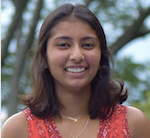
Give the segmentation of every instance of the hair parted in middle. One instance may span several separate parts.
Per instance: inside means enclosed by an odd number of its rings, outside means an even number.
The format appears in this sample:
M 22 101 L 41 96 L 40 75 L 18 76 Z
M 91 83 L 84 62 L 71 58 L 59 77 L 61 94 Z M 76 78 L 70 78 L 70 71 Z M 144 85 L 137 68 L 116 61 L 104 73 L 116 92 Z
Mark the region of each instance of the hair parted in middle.
M 87 22 L 95 31 L 100 42 L 101 57 L 100 64 L 100 69 L 92 81 L 92 85 L 91 96 L 89 106 L 89 113 L 91 118 L 99 117 L 101 119 L 110 116 L 113 111 L 114 104 L 124 102 L 127 98 L 127 90 L 123 90 L 124 85 L 122 81 L 117 84 L 113 82 L 110 76 L 110 68 L 111 54 L 107 47 L 105 35 L 102 27 L 100 23 L 94 14 L 88 9 L 84 6 L 79 4 L 77 5 L 66 4 L 59 7 L 48 15 L 48 16 L 44 21 L 41 28 L 38 39 L 37 48 L 33 61 L 32 66 L 32 70 L 31 70 L 34 87 L 33 91 L 28 97 L 24 97 L 23 102 L 26 106 L 30 108 L 32 113 L 38 117 L 43 118 L 48 116 L 50 117 L 60 115 L 59 111 L 60 105 L 56 95 L 54 78 L 48 68 L 45 68 L 47 61 L 46 55 L 47 45 L 48 40 L 51 36 L 53 27 L 57 25 L 57 23 L 70 18 L 71 17 L 77 18 L 82 21 Z

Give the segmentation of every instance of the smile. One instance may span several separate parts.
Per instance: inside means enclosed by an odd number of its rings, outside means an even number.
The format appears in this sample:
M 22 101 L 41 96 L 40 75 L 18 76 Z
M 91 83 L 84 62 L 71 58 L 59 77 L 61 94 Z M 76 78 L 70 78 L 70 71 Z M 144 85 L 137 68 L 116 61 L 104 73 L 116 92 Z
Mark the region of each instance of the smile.
M 85 71 L 87 68 L 65 68 L 65 69 L 67 72 L 78 73 Z

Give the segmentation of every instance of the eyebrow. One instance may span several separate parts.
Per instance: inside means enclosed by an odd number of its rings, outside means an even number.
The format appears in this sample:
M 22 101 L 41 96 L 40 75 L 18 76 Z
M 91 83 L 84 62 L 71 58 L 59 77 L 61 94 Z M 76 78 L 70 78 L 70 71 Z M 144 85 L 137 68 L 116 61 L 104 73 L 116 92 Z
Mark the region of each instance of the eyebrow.
M 57 37 L 53 40 L 61 39 L 68 40 L 72 40 L 72 38 L 67 36 L 59 36 L 61 37 Z M 90 39 L 99 40 L 96 38 L 91 36 L 87 36 L 80 39 L 82 40 L 82 41 Z
M 72 38 L 66 36 L 60 36 L 62 37 L 57 37 L 53 40 L 61 39 L 70 40 L 72 40 Z
M 91 39 L 98 40 L 96 37 L 88 36 L 85 37 L 80 40 L 87 40 Z

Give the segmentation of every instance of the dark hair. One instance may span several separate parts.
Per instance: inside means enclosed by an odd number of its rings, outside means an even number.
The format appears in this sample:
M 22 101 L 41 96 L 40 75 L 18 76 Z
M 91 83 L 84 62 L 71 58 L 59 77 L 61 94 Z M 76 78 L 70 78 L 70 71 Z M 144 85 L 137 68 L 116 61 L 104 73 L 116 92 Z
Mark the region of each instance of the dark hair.
M 57 98 L 55 90 L 54 79 L 50 73 L 49 69 L 45 69 L 46 63 L 46 56 L 47 42 L 51 35 L 52 28 L 60 21 L 71 16 L 75 17 L 81 20 L 86 22 L 95 30 L 100 41 L 101 54 L 101 58 L 100 65 L 101 69 L 97 73 L 95 77 L 92 81 L 92 92 L 89 107 L 89 113 L 91 118 L 95 118 L 99 116 L 99 118 L 104 118 L 110 116 L 113 111 L 114 104 L 121 103 L 125 101 L 127 97 L 127 91 L 123 91 L 123 83 L 119 82 L 120 86 L 112 81 L 110 74 L 110 63 L 111 55 L 107 47 L 105 35 L 102 27 L 100 23 L 94 14 L 88 9 L 82 5 L 78 5 L 74 6 L 70 4 L 66 4 L 59 7 L 48 15 L 48 16 L 43 23 L 40 32 L 38 39 L 37 50 L 34 57 L 32 65 L 32 76 L 33 80 L 34 88 L 33 92 L 28 96 L 24 97 L 23 102 L 26 106 L 30 108 L 32 113 L 38 117 L 44 118 L 48 116 L 50 117 L 59 115 L 59 109 L 60 105 Z

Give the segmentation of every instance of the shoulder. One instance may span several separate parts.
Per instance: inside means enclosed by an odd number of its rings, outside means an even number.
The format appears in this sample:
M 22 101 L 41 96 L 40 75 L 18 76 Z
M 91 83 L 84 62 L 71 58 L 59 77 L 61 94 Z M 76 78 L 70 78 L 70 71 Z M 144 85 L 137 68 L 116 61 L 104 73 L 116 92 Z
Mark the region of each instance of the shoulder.
M 133 107 L 127 106 L 127 117 L 129 129 L 131 137 L 132 138 L 149 138 L 150 136 L 150 123 L 149 121 L 143 112 L 138 109 Z
M 4 138 L 28 138 L 28 127 L 26 118 L 25 113 L 21 112 L 19 113 L 18 113 L 14 115 L 7 119 L 3 126 L 2 125 L 1 137 Z

